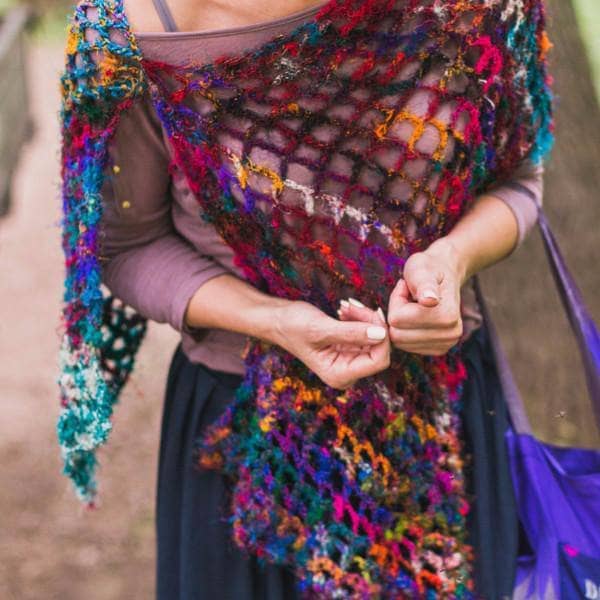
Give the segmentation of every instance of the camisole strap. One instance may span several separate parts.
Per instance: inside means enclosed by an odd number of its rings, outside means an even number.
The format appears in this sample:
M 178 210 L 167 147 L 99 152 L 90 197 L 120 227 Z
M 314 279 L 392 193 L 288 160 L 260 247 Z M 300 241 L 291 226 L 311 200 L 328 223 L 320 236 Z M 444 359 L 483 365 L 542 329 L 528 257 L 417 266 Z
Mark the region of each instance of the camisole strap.
M 153 0 L 153 3 L 165 30 L 171 32 L 178 31 L 178 29 L 171 12 L 165 0 Z

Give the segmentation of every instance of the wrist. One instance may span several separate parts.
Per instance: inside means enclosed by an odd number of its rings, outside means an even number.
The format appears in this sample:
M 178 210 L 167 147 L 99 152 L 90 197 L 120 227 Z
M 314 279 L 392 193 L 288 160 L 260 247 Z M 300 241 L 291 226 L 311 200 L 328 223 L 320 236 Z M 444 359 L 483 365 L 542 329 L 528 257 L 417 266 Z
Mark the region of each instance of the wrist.
M 253 337 L 256 337 L 269 343 L 284 346 L 285 334 L 285 325 L 288 319 L 287 316 L 289 307 L 294 301 L 272 296 L 264 296 L 263 300 L 256 303 L 251 311 L 250 320 L 252 327 L 248 333 Z
M 434 241 L 425 251 L 425 253 L 445 262 L 455 273 L 461 287 L 471 275 L 469 261 L 468 257 L 452 239 L 448 236 L 444 236 Z
M 189 329 L 210 328 L 224 329 L 273 343 L 278 342 L 281 325 L 284 321 L 280 314 L 292 301 L 266 294 L 243 280 L 231 274 L 223 274 L 207 281 L 196 290 L 189 302 L 184 315 L 184 325 Z

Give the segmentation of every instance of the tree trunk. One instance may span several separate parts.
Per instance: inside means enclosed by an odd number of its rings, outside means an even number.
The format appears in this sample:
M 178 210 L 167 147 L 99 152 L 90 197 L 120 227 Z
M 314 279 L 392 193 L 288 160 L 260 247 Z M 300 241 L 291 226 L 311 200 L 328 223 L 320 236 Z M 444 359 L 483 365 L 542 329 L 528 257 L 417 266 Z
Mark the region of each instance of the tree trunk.
M 509 258 L 485 270 L 481 276 L 482 286 L 525 401 L 534 432 L 541 438 L 552 443 L 585 446 L 600 446 L 600 439 L 587 396 L 583 373 L 575 342 L 553 283 L 537 226 L 520 249 Z M 592 82 L 591 70 L 577 25 L 571 0 L 547 0 L 549 36 L 554 46 L 549 56 L 551 73 L 554 77 L 556 144 L 546 169 L 545 180 L 544 208 L 567 262 L 597 322 L 600 317 L 600 111 Z

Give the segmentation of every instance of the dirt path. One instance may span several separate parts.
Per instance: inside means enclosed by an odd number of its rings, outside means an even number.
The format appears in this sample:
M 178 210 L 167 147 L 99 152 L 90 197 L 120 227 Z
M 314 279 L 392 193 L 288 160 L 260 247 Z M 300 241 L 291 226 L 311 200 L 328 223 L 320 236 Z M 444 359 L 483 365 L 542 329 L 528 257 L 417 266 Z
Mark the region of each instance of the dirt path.
M 100 458 L 105 467 L 99 470 L 103 504 L 97 512 L 84 512 L 72 493 L 69 482 L 62 475 L 54 428 L 58 412 L 57 361 L 59 316 L 63 270 L 60 244 L 59 215 L 58 77 L 62 63 L 63 47 L 57 44 L 32 47 L 29 64 L 36 135 L 23 154 L 14 185 L 13 211 L 0 223 L 0 397 L 1 404 L 0 437 L 1 490 L 0 499 L 0 597 L 4 600 L 76 600 L 151 599 L 154 591 L 154 489 L 160 413 L 166 370 L 178 336 L 167 326 L 151 325 L 132 378 L 117 409 L 113 439 Z

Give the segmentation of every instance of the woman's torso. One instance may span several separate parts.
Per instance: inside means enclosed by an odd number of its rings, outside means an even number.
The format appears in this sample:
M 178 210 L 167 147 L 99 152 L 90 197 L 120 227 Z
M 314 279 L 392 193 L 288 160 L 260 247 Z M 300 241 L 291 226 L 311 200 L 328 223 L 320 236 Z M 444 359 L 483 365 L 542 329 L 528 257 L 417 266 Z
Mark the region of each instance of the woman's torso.
M 145 59 L 176 63 L 187 63 L 191 60 L 199 64 L 207 64 L 223 54 L 238 54 L 263 44 L 276 36 L 288 33 L 316 14 L 324 3 L 294 13 L 287 17 L 266 22 L 217 30 L 162 32 L 134 32 L 142 54 Z M 209 256 L 232 273 L 243 278 L 242 270 L 234 264 L 233 251 L 222 239 L 213 226 L 199 218 L 199 205 L 180 170 L 173 175 L 171 188 L 172 204 L 171 213 L 175 229 L 203 255 Z M 208 329 L 191 333 L 182 331 L 182 348 L 191 361 L 203 363 L 213 369 L 242 374 L 244 370 L 241 355 L 247 339 L 243 335 L 220 329 Z M 463 340 L 481 324 L 481 316 L 469 281 L 463 286 L 462 301 L 462 312 L 464 328 Z M 414 106 L 419 104 L 420 97 L 418 91 L 411 100 Z M 165 133 L 165 144 L 169 147 Z

